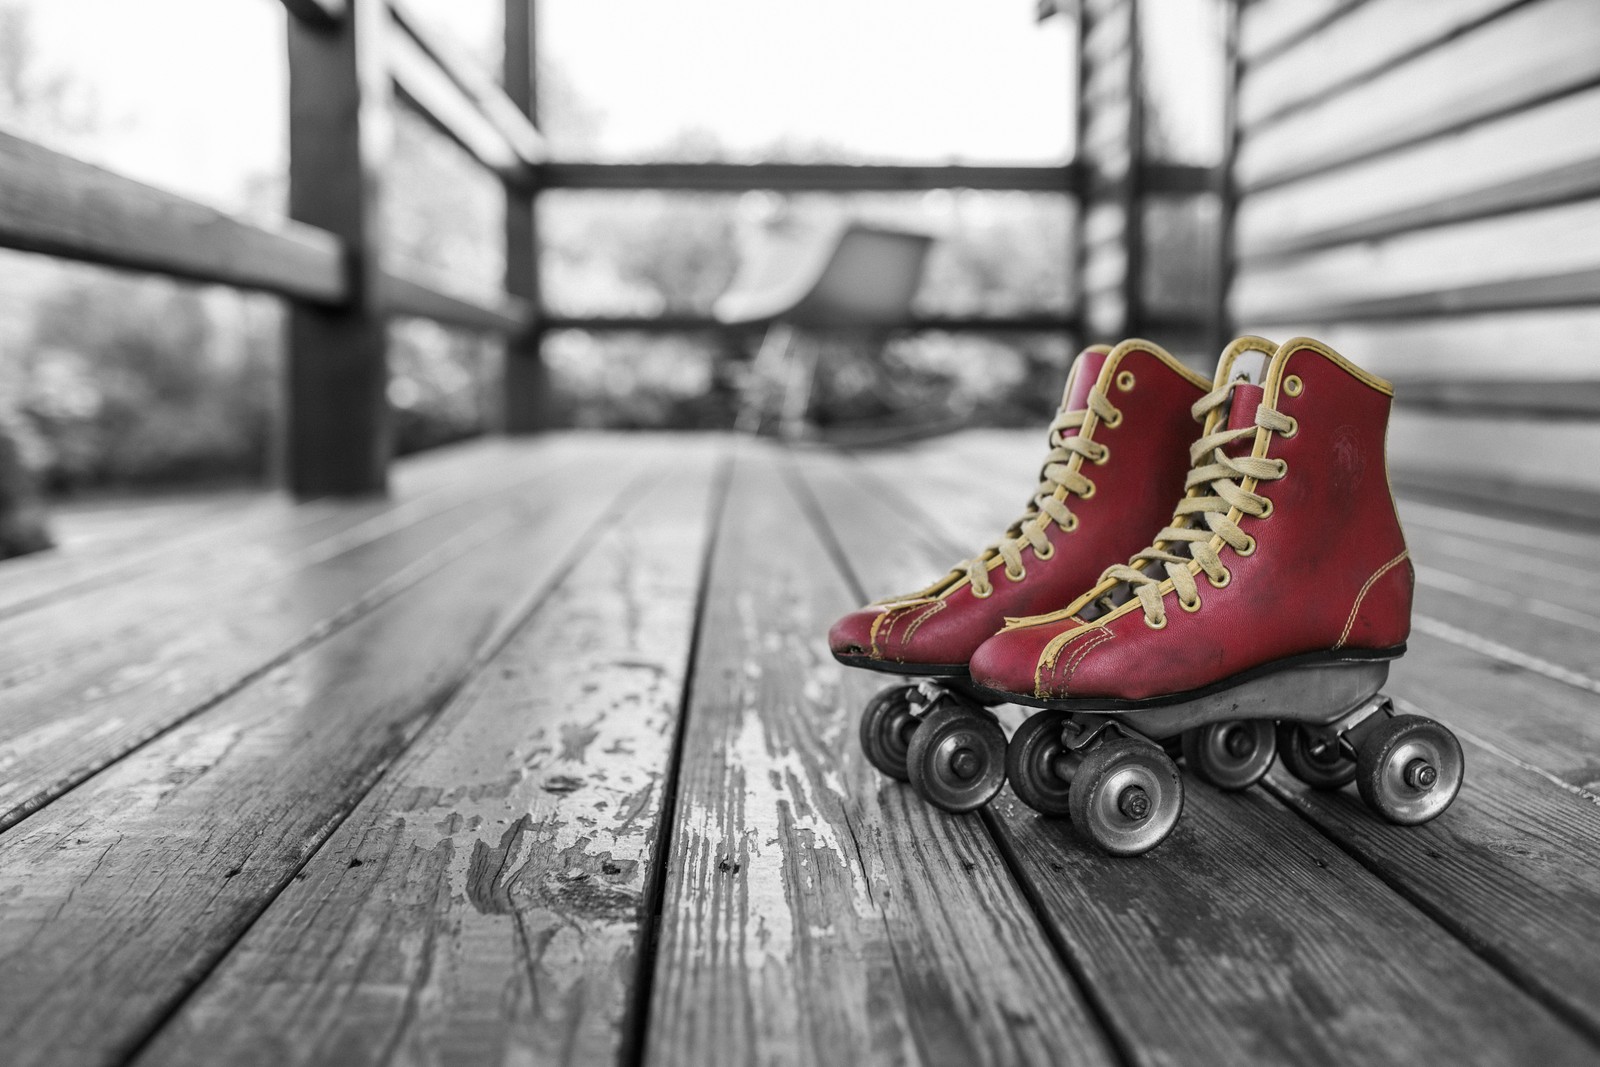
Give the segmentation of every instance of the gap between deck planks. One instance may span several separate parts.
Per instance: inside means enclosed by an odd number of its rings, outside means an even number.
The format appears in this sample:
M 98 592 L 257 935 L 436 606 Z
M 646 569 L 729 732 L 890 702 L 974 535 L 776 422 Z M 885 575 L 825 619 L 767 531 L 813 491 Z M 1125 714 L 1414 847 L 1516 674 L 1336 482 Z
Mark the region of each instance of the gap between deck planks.
M 12 825 L 91 774 L 209 705 L 299 649 L 347 624 L 495 533 L 536 495 L 581 493 L 590 476 L 577 449 L 561 446 L 529 449 L 516 469 L 470 480 L 448 492 L 426 492 L 420 499 L 322 509 L 312 524 L 270 522 L 232 536 L 199 558 L 178 554 L 147 572 L 96 591 L 92 598 L 54 601 L 0 623 L 0 827 Z
M 594 440 L 581 478 L 550 498 L 514 495 L 507 521 L 350 622 L 109 767 L 0 838 L 0 1020 L 8 1065 L 118 1063 L 133 1051 L 225 954 L 460 685 L 592 540 L 609 508 L 628 488 L 617 472 L 637 470 L 637 443 L 613 448 Z
M 1229 1062 L 1374 1062 L 1456 1055 L 1474 1062 L 1594 1062 L 1595 1049 L 1388 888 L 1259 791 L 1229 797 L 1186 778 L 1190 804 L 1175 836 L 1143 861 L 1107 861 L 1076 841 L 1067 825 L 1036 817 L 1007 795 L 990 811 L 989 822 L 1039 901 L 1057 937 L 1136 1059 Z M 846 471 L 819 456 L 801 461 L 814 509 L 838 539 L 838 556 L 861 573 L 871 597 L 917 586 L 1004 528 L 1014 515 L 947 467 L 940 474 L 959 493 L 913 490 L 915 501 L 868 472 L 868 464 Z M 906 539 L 885 541 L 882 530 L 936 530 L 953 517 L 961 532 L 934 555 L 916 551 Z M 894 459 L 888 465 L 897 486 L 914 484 L 915 472 Z M 1417 843 L 1437 828 L 1392 832 Z M 1570 1000 L 1559 1004 L 1568 1019 L 1576 1018 Z

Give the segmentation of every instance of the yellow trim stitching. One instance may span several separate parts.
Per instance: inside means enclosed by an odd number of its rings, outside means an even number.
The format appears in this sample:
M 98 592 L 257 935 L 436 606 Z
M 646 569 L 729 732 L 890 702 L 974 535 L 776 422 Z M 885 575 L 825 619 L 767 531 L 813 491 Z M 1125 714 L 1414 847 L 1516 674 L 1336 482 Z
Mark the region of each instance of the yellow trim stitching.
M 1343 647 L 1348 638 L 1365 596 L 1374 584 L 1396 566 L 1407 559 L 1409 555 L 1408 548 L 1381 567 L 1368 579 L 1359 592 L 1339 639 L 1333 647 L 1336 650 Z

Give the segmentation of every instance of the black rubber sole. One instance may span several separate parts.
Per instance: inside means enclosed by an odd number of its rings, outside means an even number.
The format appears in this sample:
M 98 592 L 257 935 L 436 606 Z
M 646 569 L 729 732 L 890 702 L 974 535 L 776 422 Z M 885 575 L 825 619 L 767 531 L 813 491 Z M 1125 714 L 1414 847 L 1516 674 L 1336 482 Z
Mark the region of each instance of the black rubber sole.
M 1079 698 L 1042 698 L 995 689 L 973 682 L 969 683 L 971 689 L 980 695 L 1000 703 L 1010 703 L 1043 709 L 1067 712 L 1105 712 L 1134 711 L 1168 706 L 1208 696 L 1246 683 L 1256 678 L 1301 666 L 1351 661 L 1364 662 L 1392 660 L 1404 655 L 1407 645 L 1403 644 L 1380 650 L 1348 650 L 1308 653 L 1269 662 L 1203 687 L 1149 698 L 1127 699 L 1089 697 Z
M 953 664 L 947 665 L 902 663 L 865 656 L 855 656 L 833 653 L 835 659 L 842 664 L 850 667 L 909 677 L 967 679 L 971 676 L 967 664 Z

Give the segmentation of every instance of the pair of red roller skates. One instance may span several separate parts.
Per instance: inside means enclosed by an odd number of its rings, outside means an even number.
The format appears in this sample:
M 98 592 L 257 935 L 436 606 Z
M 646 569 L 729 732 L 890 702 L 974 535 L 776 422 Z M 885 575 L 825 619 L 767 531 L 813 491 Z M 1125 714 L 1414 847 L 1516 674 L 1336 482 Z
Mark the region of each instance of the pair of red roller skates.
M 1044 814 L 1066 815 L 1098 846 L 1119 856 L 1146 852 L 1170 834 L 1182 811 L 1183 789 L 1175 759 L 1220 789 L 1247 789 L 1280 758 L 1289 772 L 1313 787 L 1335 789 L 1355 780 L 1367 804 L 1396 824 L 1425 823 L 1452 803 L 1464 775 L 1460 745 L 1445 726 L 1418 716 L 1397 714 L 1381 690 L 1409 635 L 1413 574 L 1389 486 L 1383 446 L 1393 388 L 1314 340 L 1299 337 L 1282 345 L 1247 336 L 1228 345 L 1209 384 L 1151 342 L 1136 340 L 1085 350 L 1072 367 L 1037 489 L 1025 513 L 994 543 L 923 590 L 866 606 L 834 624 L 829 645 L 841 663 L 906 676 L 871 700 L 861 719 L 860 740 L 871 763 L 946 811 L 969 811 L 988 803 L 1009 779 L 1018 798 Z M 1004 701 L 1041 708 L 1007 740 L 991 708 Z

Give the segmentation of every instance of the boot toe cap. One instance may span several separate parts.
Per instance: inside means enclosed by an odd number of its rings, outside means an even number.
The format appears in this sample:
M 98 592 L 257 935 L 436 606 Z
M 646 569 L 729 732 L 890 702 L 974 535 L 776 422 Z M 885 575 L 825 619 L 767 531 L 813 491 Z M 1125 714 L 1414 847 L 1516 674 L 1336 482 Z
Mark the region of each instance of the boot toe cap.
M 876 607 L 866 607 L 849 613 L 838 620 L 829 630 L 828 641 L 831 652 L 837 656 L 857 657 L 873 655 L 872 628 L 882 609 Z
M 1025 696 L 1034 696 L 1037 686 L 1037 668 L 1044 648 L 1055 633 L 1047 627 L 1024 627 L 1000 632 L 981 644 L 973 655 L 970 664 L 971 677 L 975 683 L 993 690 Z

